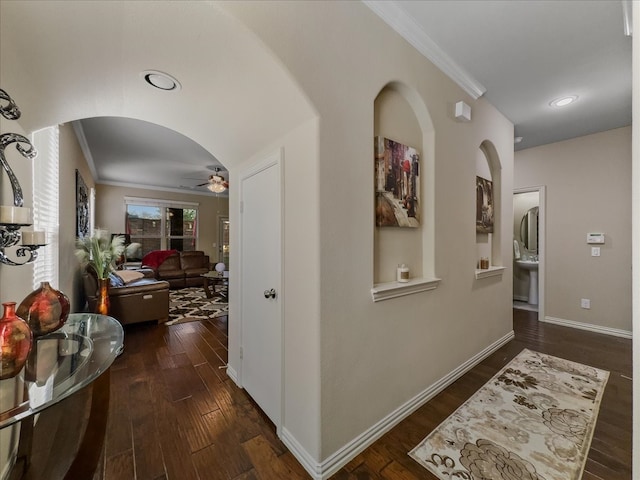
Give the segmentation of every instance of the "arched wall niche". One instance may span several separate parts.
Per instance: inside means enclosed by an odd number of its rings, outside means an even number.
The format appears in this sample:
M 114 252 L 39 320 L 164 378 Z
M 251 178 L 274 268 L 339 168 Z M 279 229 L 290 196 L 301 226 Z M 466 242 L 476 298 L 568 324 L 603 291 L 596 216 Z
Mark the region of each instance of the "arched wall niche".
M 501 174 L 502 168 L 498 153 L 492 142 L 488 140 L 484 140 L 481 144 L 477 152 L 476 159 L 476 176 L 483 177 L 492 182 L 493 224 L 493 233 L 481 233 L 476 230 L 476 243 L 477 259 L 484 257 L 488 258 L 490 267 L 502 267 L 501 242 L 499 234 L 494 234 L 501 231 Z
M 415 90 L 400 82 L 390 82 L 381 89 L 374 102 L 374 137 L 383 137 L 416 149 L 419 156 L 419 203 L 420 225 L 412 228 L 374 226 L 374 255 L 373 284 L 377 285 L 395 282 L 397 266 L 403 263 L 409 267 L 411 279 L 435 278 L 434 215 L 434 165 L 435 137 L 433 123 L 423 100 Z

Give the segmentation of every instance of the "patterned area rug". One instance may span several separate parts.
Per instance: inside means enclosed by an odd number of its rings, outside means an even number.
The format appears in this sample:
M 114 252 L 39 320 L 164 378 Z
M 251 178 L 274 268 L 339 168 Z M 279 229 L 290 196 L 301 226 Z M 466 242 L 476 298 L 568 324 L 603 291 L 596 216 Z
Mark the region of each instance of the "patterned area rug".
M 188 287 L 177 290 L 170 290 L 170 297 L 169 320 L 165 325 L 170 325 L 214 318 L 228 314 L 228 306 L 227 299 L 219 297 L 207 298 L 202 287 Z M 226 289 L 218 288 L 217 291 L 226 293 Z
M 441 480 L 579 480 L 582 474 L 591 442 L 601 400 L 610 372 L 525 349 L 408 454 Z

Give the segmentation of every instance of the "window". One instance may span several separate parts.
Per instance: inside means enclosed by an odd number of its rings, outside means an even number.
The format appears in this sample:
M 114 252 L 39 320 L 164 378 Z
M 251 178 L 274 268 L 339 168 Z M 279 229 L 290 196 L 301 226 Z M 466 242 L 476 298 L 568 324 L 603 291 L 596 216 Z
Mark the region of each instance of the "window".
M 58 254 L 59 238 L 59 128 L 55 126 L 35 132 L 32 137 L 32 142 L 38 153 L 33 165 L 33 229 L 47 232 L 47 245 L 38 249 L 38 259 L 34 262 L 33 275 L 33 287 L 38 288 L 43 281 L 48 281 L 57 286 L 59 282 Z
M 180 251 L 190 251 L 196 249 L 197 237 L 197 223 L 198 209 L 196 204 L 169 202 L 161 200 L 145 199 L 126 197 L 125 201 L 126 207 L 126 231 L 131 237 L 131 242 L 142 244 L 139 253 L 140 259 L 152 250 L 173 249 Z

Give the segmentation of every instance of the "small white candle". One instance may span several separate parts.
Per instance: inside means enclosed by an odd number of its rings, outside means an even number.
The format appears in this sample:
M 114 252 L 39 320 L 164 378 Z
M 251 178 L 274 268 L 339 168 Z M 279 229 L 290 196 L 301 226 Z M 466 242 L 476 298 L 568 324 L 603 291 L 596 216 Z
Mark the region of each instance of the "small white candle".
M 31 212 L 30 208 L 25 207 L 7 206 L 0 206 L 0 224 L 8 224 L 31 225 Z
M 46 236 L 44 231 L 21 231 L 22 241 L 22 245 L 42 245 L 46 244 Z

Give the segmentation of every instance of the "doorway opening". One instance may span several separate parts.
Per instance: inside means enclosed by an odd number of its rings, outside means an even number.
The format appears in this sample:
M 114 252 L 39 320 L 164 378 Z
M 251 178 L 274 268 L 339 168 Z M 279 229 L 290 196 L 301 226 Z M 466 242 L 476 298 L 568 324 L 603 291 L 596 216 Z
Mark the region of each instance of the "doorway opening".
M 513 308 L 537 312 L 539 321 L 544 320 L 546 231 L 545 212 L 545 186 L 533 186 L 514 190 L 513 207 Z

